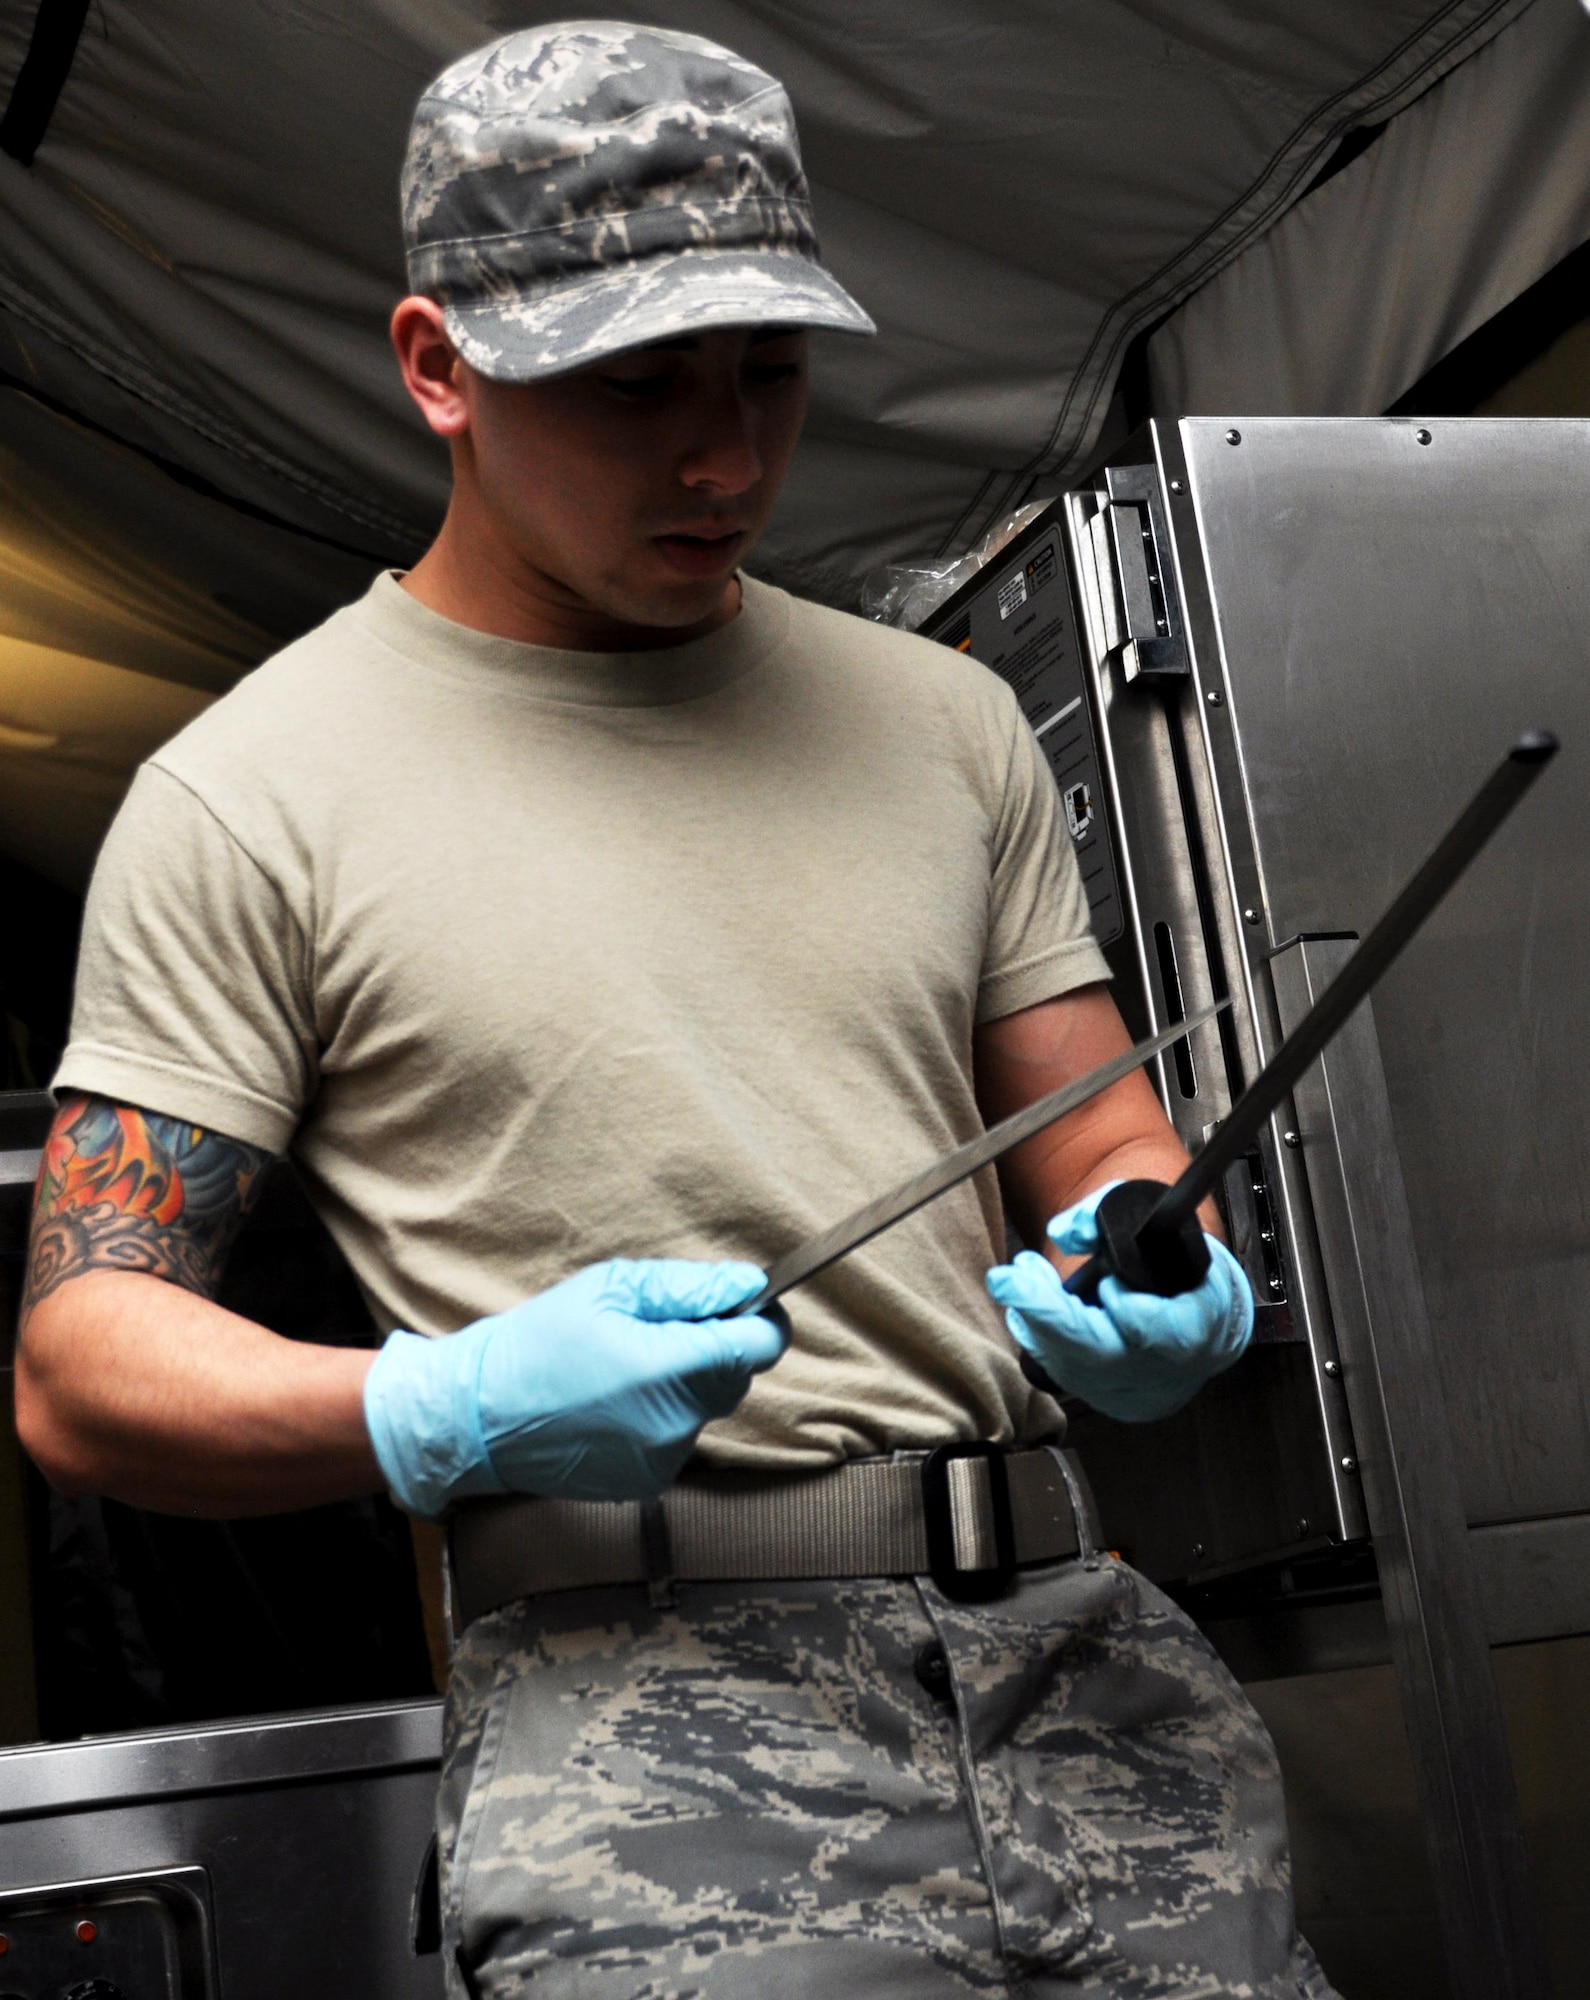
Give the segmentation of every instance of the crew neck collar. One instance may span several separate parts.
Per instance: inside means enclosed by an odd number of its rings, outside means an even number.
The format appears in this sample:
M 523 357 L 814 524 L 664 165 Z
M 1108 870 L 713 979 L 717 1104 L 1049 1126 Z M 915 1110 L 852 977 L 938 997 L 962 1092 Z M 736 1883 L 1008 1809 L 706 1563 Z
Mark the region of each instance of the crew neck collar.
M 397 654 L 435 673 L 508 688 L 525 696 L 574 705 L 617 707 L 666 706 L 697 699 L 730 684 L 752 670 L 783 636 L 789 612 L 784 592 L 741 574 L 741 607 L 732 621 L 703 637 L 674 646 L 639 652 L 590 652 L 547 647 L 491 635 L 460 624 L 420 603 L 400 586 L 397 571 L 380 573 L 354 610 L 367 630 Z

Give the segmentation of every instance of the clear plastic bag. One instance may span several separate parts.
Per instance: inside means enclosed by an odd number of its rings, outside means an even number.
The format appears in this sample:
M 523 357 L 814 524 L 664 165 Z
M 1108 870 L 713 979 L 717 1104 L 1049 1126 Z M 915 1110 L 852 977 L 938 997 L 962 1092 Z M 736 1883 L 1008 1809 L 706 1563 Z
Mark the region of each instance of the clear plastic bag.
M 933 611 L 983 568 L 1049 504 L 1049 500 L 1036 500 L 1023 505 L 992 528 L 973 548 L 961 556 L 937 561 L 883 563 L 868 573 L 862 589 L 862 611 L 868 618 L 915 631 Z

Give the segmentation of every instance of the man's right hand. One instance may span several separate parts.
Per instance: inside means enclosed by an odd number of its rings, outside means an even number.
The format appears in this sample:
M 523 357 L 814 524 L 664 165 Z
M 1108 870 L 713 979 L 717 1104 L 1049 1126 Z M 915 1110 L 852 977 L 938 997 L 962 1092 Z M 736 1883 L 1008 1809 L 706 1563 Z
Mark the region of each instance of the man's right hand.
M 735 1409 L 756 1373 L 773 1365 L 784 1351 L 788 1333 L 771 1317 L 716 1318 L 756 1296 L 765 1274 L 751 1264 L 621 1259 L 595 1265 L 505 1312 L 434 1340 L 400 1331 L 388 1338 L 365 1379 L 364 1408 L 372 1443 L 395 1500 L 412 1513 L 434 1517 L 455 1499 L 510 1492 L 606 1500 L 649 1499 L 665 1489 L 682 1469 L 704 1424 Z

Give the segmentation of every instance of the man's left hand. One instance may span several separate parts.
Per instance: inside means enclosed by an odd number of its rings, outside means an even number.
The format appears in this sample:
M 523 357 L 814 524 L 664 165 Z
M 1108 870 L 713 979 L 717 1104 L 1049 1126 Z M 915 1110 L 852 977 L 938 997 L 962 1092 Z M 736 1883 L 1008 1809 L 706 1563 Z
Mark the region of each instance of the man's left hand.
M 1130 1291 L 1109 1275 L 1100 1282 L 1096 1306 L 1069 1293 L 1050 1259 L 1027 1250 L 987 1274 L 988 1291 L 1004 1307 L 1011 1335 L 1056 1385 L 1120 1421 L 1149 1421 L 1172 1414 L 1188 1402 L 1204 1382 L 1233 1364 L 1247 1348 L 1253 1324 L 1253 1298 L 1246 1276 L 1223 1242 L 1206 1236 L 1212 1261 L 1200 1286 L 1173 1297 Z M 1108 1188 L 1102 1186 L 1050 1221 L 1047 1233 L 1064 1254 L 1086 1256 L 1099 1245 L 1095 1209 Z

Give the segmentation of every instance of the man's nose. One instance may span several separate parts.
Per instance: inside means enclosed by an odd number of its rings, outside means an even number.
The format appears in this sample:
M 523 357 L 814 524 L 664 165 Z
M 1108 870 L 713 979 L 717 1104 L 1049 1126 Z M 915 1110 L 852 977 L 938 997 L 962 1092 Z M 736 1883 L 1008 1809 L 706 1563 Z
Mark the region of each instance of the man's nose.
M 713 397 L 702 413 L 702 420 L 679 469 L 680 482 L 693 490 L 735 495 L 749 490 L 762 478 L 763 464 L 758 446 L 753 415 L 738 387 L 729 387 Z

